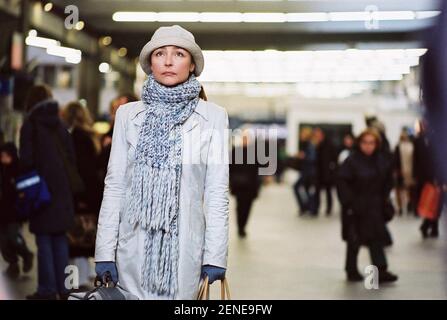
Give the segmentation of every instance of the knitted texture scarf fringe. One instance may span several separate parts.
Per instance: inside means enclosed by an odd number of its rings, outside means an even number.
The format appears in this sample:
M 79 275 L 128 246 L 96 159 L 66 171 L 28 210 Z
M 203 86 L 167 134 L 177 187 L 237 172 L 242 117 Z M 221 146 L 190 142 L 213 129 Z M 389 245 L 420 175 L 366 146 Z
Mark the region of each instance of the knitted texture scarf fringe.
M 146 231 L 145 246 L 145 254 L 142 267 L 142 287 L 147 291 L 162 296 L 175 297 L 178 289 L 178 281 L 177 277 L 179 252 L 178 233 L 178 223 L 180 181 L 182 165 L 182 126 L 192 113 L 198 104 L 201 85 L 192 74 L 186 82 L 173 87 L 166 87 L 157 82 L 151 74 L 143 85 L 142 99 L 147 110 L 146 117 L 141 128 L 135 154 L 135 164 L 132 179 L 131 189 L 126 202 L 126 214 L 130 223 L 134 225 L 138 224 Z

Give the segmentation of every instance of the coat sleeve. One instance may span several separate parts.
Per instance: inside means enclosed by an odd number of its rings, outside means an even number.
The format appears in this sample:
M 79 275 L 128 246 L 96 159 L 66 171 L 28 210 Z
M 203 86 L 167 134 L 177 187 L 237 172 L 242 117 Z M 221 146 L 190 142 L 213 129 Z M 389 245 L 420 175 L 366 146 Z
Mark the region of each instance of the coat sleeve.
M 98 221 L 98 227 L 96 240 L 95 261 L 115 261 L 115 255 L 118 237 L 120 215 L 120 211 L 125 194 L 127 159 L 126 122 L 126 117 L 125 108 L 121 107 L 117 111 L 116 115 L 112 140 L 111 151 L 107 169 L 107 174 L 105 178 L 105 184 L 103 198 Z
M 203 261 L 203 265 L 212 265 L 224 268 L 227 266 L 228 247 L 229 211 L 229 197 L 228 193 L 229 185 L 229 172 L 228 127 L 228 114 L 223 110 L 216 119 L 212 133 L 207 159 L 207 166 L 205 180 L 204 200 L 205 222 L 205 244 Z
M 352 189 L 353 184 L 354 176 L 352 161 L 352 157 L 348 157 L 342 164 L 339 169 L 337 181 L 337 190 L 340 202 L 345 208 L 350 208 L 354 199 L 354 192 Z
M 24 172 L 35 166 L 33 154 L 33 138 L 32 125 L 29 120 L 25 120 L 21 128 L 20 135 L 20 146 L 19 150 L 20 168 L 22 172 Z

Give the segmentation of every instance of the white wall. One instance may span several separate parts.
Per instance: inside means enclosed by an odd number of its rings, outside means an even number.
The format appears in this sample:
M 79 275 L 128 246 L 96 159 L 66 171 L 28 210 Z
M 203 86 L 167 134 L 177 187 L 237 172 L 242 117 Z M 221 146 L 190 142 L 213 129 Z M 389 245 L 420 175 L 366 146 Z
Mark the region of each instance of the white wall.
M 409 126 L 413 127 L 419 116 L 417 112 L 409 110 L 403 101 L 396 99 L 389 99 L 379 96 L 362 96 L 362 97 L 343 99 L 296 99 L 292 101 L 292 105 L 289 109 L 287 116 L 287 125 L 289 134 L 289 138 L 287 142 L 287 151 L 290 155 L 296 153 L 298 148 L 298 130 L 300 123 L 322 123 L 335 124 L 350 123 L 353 127 L 353 133 L 357 136 L 365 127 L 365 115 L 376 115 L 380 121 L 384 123 L 387 136 L 392 147 L 394 147 L 399 138 L 400 133 L 402 126 Z
M 252 97 L 241 94 L 220 94 L 212 89 L 208 95 L 210 100 L 224 107 L 231 116 L 237 116 L 250 119 L 284 116 L 286 118 L 289 137 L 287 141 L 287 152 L 293 155 L 298 149 L 298 130 L 300 123 L 352 124 L 354 134 L 359 134 L 365 127 L 365 115 L 375 115 L 385 124 L 387 136 L 392 147 L 397 143 L 402 126 L 412 126 L 419 117 L 418 113 L 409 109 L 407 100 L 401 96 L 392 97 L 381 95 L 374 95 L 370 93 L 343 99 L 308 99 L 295 95 L 286 94 L 281 96 L 271 97 Z

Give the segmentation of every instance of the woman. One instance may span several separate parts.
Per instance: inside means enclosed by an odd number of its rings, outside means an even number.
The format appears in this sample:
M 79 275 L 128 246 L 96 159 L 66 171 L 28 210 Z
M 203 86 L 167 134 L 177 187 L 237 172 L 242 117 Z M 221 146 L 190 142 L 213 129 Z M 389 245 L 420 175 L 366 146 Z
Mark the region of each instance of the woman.
M 69 233 L 70 255 L 79 271 L 79 282 L 80 286 L 88 287 L 89 282 L 90 268 L 88 257 L 94 257 L 94 248 L 95 232 L 102 194 L 101 185 L 99 178 L 99 166 L 98 161 L 100 145 L 95 132 L 92 127 L 93 123 L 89 110 L 78 102 L 74 101 L 67 104 L 62 113 L 62 117 L 68 128 L 72 138 L 76 159 L 77 168 L 81 182 L 84 190 L 74 195 L 74 200 L 76 216 L 76 220 L 75 228 Z
M 372 262 L 379 270 L 379 282 L 392 282 L 398 280 L 397 276 L 387 271 L 387 262 L 384 249 L 389 240 L 385 223 L 390 220 L 389 195 L 392 188 L 392 179 L 391 166 L 385 155 L 380 150 L 381 139 L 379 133 L 374 129 L 367 129 L 358 137 L 358 150 L 354 150 L 351 154 L 343 163 L 339 171 L 338 190 L 340 200 L 343 208 L 342 219 L 342 228 L 343 238 L 347 243 L 346 269 L 348 281 L 362 281 L 363 279 L 357 268 L 357 258 L 360 246 L 365 244 L 369 249 Z
M 142 299 L 196 299 L 201 276 L 206 274 L 211 282 L 224 278 L 227 260 L 228 232 L 228 142 L 223 133 L 229 124 L 227 114 L 223 108 L 200 99 L 201 84 L 195 79 L 203 70 L 203 55 L 192 34 L 179 26 L 160 27 L 142 50 L 139 63 L 148 76 L 142 91 L 142 101 L 125 104 L 118 109 L 115 121 L 111 152 L 105 184 L 104 196 L 99 218 L 95 257 L 97 274 L 103 279 L 109 271 L 114 283 L 118 281 L 123 288 Z
M 47 184 L 51 195 L 51 203 L 46 207 L 32 214 L 29 225 L 30 231 L 36 235 L 38 271 L 38 288 L 36 293 L 26 298 L 33 299 L 56 299 L 57 293 L 63 300 L 67 295 L 67 289 L 65 285 L 65 269 L 68 264 L 68 247 L 66 232 L 72 227 L 74 210 L 73 210 L 71 182 L 68 176 L 66 166 L 69 161 L 73 166 L 75 161 L 72 143 L 68 132 L 59 118 L 59 110 L 58 103 L 52 99 L 51 91 L 45 86 L 39 85 L 31 87 L 26 106 L 28 114 L 21 129 L 20 140 L 20 163 L 23 171 L 34 169 L 43 177 Z
M 414 143 L 411 140 L 406 128 L 403 128 L 400 136 L 400 140 L 395 149 L 394 156 L 394 167 L 396 178 L 396 195 L 399 215 L 402 215 L 404 206 L 406 206 L 408 213 L 414 210 L 415 208 L 413 191 L 415 183 L 413 176 Z M 402 203 L 405 199 L 406 204 Z

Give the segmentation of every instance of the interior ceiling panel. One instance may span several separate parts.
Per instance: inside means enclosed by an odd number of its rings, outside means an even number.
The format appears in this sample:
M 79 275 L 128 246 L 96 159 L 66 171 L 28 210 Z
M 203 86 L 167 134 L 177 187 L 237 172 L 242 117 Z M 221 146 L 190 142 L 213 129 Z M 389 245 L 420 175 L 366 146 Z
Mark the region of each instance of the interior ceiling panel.
M 196 22 L 192 23 L 128 22 L 117 22 L 112 19 L 113 14 L 118 11 L 182 12 L 274 12 L 285 13 L 308 12 L 364 12 L 372 3 L 379 11 L 430 11 L 437 10 L 439 1 L 433 0 L 367 0 L 332 0 L 264 1 L 216 0 L 212 1 L 168 0 L 161 1 L 145 0 L 126 1 L 122 0 L 81 0 L 76 2 L 80 12 L 80 17 L 91 31 L 98 35 L 110 35 L 116 47 L 126 47 L 130 57 L 136 57 L 142 47 L 149 39 L 151 35 L 159 26 L 179 24 L 192 31 L 203 49 L 260 50 L 266 49 L 289 50 L 296 50 L 312 44 L 325 43 L 343 43 L 350 45 L 360 42 L 386 42 L 401 43 L 405 47 L 405 42 L 418 40 L 422 32 L 432 24 L 434 19 L 425 19 L 380 21 L 377 29 L 367 29 L 363 21 L 294 22 L 280 23 L 214 23 Z M 65 6 L 73 4 L 72 0 L 52 0 L 62 13 Z

